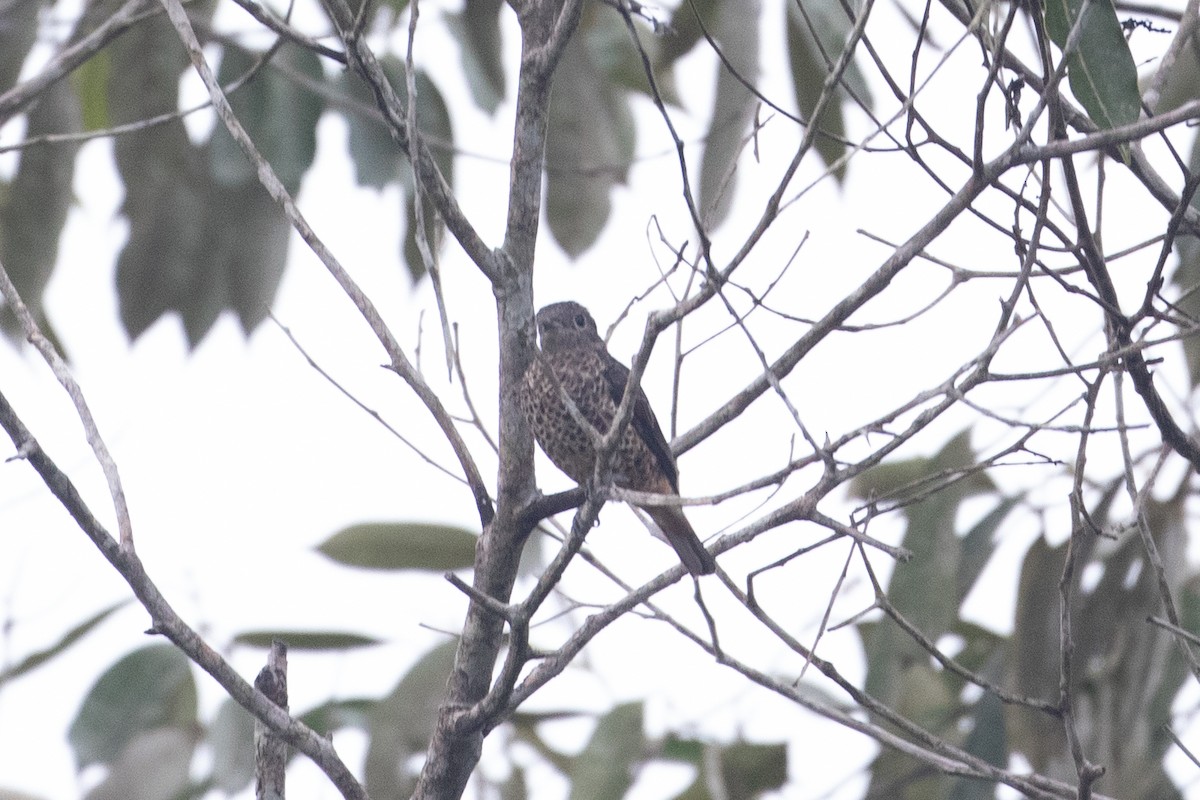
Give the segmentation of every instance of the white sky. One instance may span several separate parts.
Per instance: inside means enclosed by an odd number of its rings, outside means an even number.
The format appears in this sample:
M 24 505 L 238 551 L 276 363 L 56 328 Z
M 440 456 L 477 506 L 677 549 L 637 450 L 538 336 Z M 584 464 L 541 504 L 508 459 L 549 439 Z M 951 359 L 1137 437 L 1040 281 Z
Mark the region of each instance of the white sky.
M 175 608 L 221 650 L 238 631 L 266 628 L 344 629 L 381 637 L 388 645 L 343 656 L 291 656 L 292 708 L 302 710 L 328 698 L 384 694 L 409 664 L 462 623 L 464 599 L 441 578 L 356 572 L 331 566 L 311 548 L 348 523 L 378 520 L 433 520 L 478 529 L 470 498 L 461 485 L 432 470 L 322 380 L 270 321 L 244 341 L 233 319 L 224 318 L 196 351 L 188 354 L 177 319 L 163 319 L 131 346 L 118 326 L 112 270 L 125 233 L 108 142 L 95 142 L 81 151 L 74 209 L 48 300 L 52 317 L 125 482 L 140 556 Z M 856 797 L 862 786 L 853 778 L 873 752 L 871 744 L 749 687 L 652 623 L 629 619 L 606 633 L 583 655 L 588 668 L 545 688 L 531 706 L 603 708 L 614 702 L 647 696 L 649 733 L 696 731 L 722 740 L 792 741 L 790 797 Z M 774 297 L 792 313 L 816 318 L 878 266 L 889 250 L 855 233 L 860 227 L 899 243 L 943 201 L 914 179 L 904 156 L 858 158 L 843 192 L 827 180 L 794 203 L 745 268 L 741 279 L 761 285 L 778 272 L 804 233 L 810 237 Z M 961 291 L 972 300 L 859 343 L 839 336 L 804 360 L 789 383 L 803 420 L 818 439 L 850 429 L 948 375 L 987 341 L 1004 285 L 979 282 Z M 16 661 L 127 591 L 24 463 L 0 465 L 0 662 Z M 400 195 L 354 189 L 341 121 L 328 114 L 320 126 L 319 157 L 299 196 L 310 223 L 372 297 L 411 355 L 424 313 L 423 366 L 432 384 L 444 385 L 441 349 L 429 285 L 411 286 L 399 261 Z M 648 219 L 655 214 L 673 242 L 690 238 L 674 158 L 647 104 L 639 110 L 639 153 L 662 154 L 638 164 L 629 187 L 615 191 L 613 216 L 598 246 L 571 265 L 544 232 L 535 284 L 538 304 L 569 298 L 585 300 L 603 329 L 657 275 Z M 51 665 L 0 692 L 0 754 L 0 785 L 53 799 L 75 797 L 97 776 L 78 778 L 62 735 L 98 673 L 145 642 L 146 615 L 132 605 Z M 321 365 L 444 464 L 453 463 L 425 413 L 397 377 L 379 367 L 385 355 L 314 257 L 293 241 L 292 260 L 273 311 Z M 455 53 L 436 20 L 447 5 L 424 2 L 418 57 L 448 94 L 462 150 L 489 158 L 460 157 L 457 184 L 466 211 L 490 243 L 501 238 L 513 95 L 492 121 L 466 102 Z M 101 518 L 111 523 L 110 502 L 72 408 L 32 350 L 0 345 L 2 387 L 47 451 L 71 474 Z M 695 449 L 680 461 L 684 493 L 702 495 L 737 484 L 787 457 L 791 429 L 785 411 L 768 400 L 761 416 Z M 442 256 L 450 313 L 459 322 L 473 398 L 489 425 L 495 420 L 494 312 L 488 285 L 452 244 Z M 738 207 L 715 241 L 718 259 L 734 252 L 798 137 L 792 124 L 776 119 L 761 133 L 762 164 L 744 159 Z M 731 336 L 710 347 L 703 359 L 736 367 L 685 370 L 679 430 L 686 430 L 757 372 L 744 343 Z M 629 580 L 643 581 L 672 563 L 673 553 L 644 534 L 625 509 L 610 505 L 588 546 Z M 840 548 L 808 557 L 766 594 L 794 609 L 783 618 L 810 641 L 846 552 Z M 1037 530 L 1030 525 L 1006 539 L 971 611 L 995 629 L 1007 630 L 1018 560 Z M 727 646 L 762 654 L 755 666 L 794 675 L 800 665 L 715 591 L 711 595 Z M 944 270 L 917 265 L 870 312 L 872 322 L 898 318 L 930 301 L 945 284 Z M 680 82 L 693 114 L 676 117 L 691 142 L 702 132 L 713 60 L 700 54 L 680 65 Z M 767 1 L 763 91 L 791 105 L 774 3 Z M 735 571 L 782 552 L 813 531 L 794 526 L 721 560 Z M 670 395 L 670 339 L 664 337 L 643 383 L 665 421 Z M 861 677 L 856 636 L 848 630 L 824 638 L 821 652 L 852 678 Z M 609 348 L 626 361 L 639 340 L 644 313 L 669 303 L 661 291 L 618 330 Z M 952 95 L 980 58 L 974 45 L 965 47 L 929 90 Z M 968 267 L 1013 269 L 1012 248 L 997 238 L 981 240 Z M 689 511 L 704 536 L 736 521 L 747 504 Z M 903 455 L 933 452 L 967 420 L 962 415 L 938 426 Z M 612 590 L 578 568 L 572 596 L 598 601 L 615 598 Z M 961 230 L 938 240 L 931 252 L 962 262 L 963 242 L 979 230 Z M 322 778 L 292 781 L 293 798 L 336 797 Z M 895 68 L 907 62 L 908 37 L 875 36 Z M 1095 318 L 1088 314 L 1065 344 L 1095 351 Z M 645 797 L 687 784 L 687 773 L 667 771 L 645 785 Z M 860 584 L 840 600 L 835 622 L 870 604 Z M 571 485 L 539 455 L 539 483 L 547 492 Z M 687 588 L 676 587 L 662 601 L 696 623 Z M 262 652 L 234 649 L 233 662 L 249 677 L 259 669 Z M 795 330 L 764 324 L 763 339 L 778 350 Z M 203 714 L 215 709 L 220 690 L 202 677 Z M 362 738 L 348 733 L 337 740 L 352 766 Z M 555 797 L 563 787 L 541 771 L 536 796 Z M 885 3 L 872 26 L 907 26 Z M 961 107 L 943 107 L 951 128 L 973 122 Z M 583 744 L 586 728 L 562 726 L 562 742 Z M 1163 217 L 1139 199 L 1130 220 Z M 474 436 L 484 475 L 494 474 L 494 461 Z M 808 164 L 794 185 L 807 186 L 820 172 Z M 995 432 L 981 426 L 975 445 L 996 444 Z M 1040 342 L 1031 341 L 1021 355 L 1041 359 Z M 896 536 L 885 519 L 871 533 Z

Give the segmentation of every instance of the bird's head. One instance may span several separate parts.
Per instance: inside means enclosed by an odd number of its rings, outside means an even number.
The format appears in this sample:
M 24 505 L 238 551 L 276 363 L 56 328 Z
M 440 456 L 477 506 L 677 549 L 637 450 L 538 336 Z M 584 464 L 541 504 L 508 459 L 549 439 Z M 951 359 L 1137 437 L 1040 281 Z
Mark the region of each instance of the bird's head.
M 543 351 L 553 351 L 569 349 L 585 345 L 592 346 L 601 343 L 595 322 L 587 310 L 578 303 L 567 301 L 544 306 L 536 315 L 536 324 Z

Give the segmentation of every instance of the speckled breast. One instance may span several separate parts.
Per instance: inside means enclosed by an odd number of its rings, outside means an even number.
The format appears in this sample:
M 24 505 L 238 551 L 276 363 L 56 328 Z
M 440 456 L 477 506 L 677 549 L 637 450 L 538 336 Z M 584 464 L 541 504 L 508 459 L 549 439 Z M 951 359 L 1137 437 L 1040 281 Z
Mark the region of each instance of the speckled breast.
M 573 480 L 582 483 L 590 478 L 594 469 L 595 451 L 590 434 L 577 424 L 561 397 L 560 389 L 571 399 L 582 416 L 602 435 L 608 430 L 616 411 L 600 355 L 594 351 L 573 350 L 559 353 L 543 353 L 531 364 L 524 377 L 520 399 L 523 412 L 536 440 L 553 463 Z M 670 487 L 662 488 L 663 479 L 653 455 L 630 424 L 625 430 L 613 461 L 613 477 L 616 484 L 629 488 L 647 491 L 671 491 Z

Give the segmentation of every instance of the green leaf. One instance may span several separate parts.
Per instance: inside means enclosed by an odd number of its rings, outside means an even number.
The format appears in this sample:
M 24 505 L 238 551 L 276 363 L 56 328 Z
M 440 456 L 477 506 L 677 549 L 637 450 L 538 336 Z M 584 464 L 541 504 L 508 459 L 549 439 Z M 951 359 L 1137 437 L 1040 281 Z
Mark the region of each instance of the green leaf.
M 1122 768 L 1106 776 L 1106 793 L 1116 796 L 1176 798 L 1182 796 L 1163 770 L 1163 756 L 1173 744 L 1162 728 L 1170 723 L 1172 705 L 1189 673 L 1170 634 L 1146 623 L 1147 616 L 1162 613 L 1158 577 L 1148 565 L 1140 535 L 1132 534 L 1100 538 L 1087 529 L 1075 532 L 1070 543 L 1075 563 L 1071 607 L 1072 683 L 1069 689 L 1076 709 L 1087 709 L 1078 730 L 1083 748 L 1108 764 L 1122 761 Z M 1053 701 L 1059 694 L 1059 653 L 1061 648 L 1060 589 L 1068 542 L 1051 549 L 1041 537 L 1028 549 L 1022 571 L 1006 681 L 1019 693 Z M 1187 492 L 1178 492 L 1167 501 L 1150 500 L 1144 507 L 1146 525 L 1166 568 L 1165 578 L 1172 594 L 1179 599 L 1196 578 L 1184 556 L 1188 540 Z M 1062 737 L 1061 722 L 1030 710 L 1010 706 L 1005 715 L 1009 741 L 1039 772 L 1070 761 L 1070 751 Z M 1101 527 L 1109 525 L 1110 505 L 1123 489 L 1118 477 L 1091 503 L 1090 518 Z M 1079 583 L 1085 573 L 1092 578 L 1086 586 Z M 1117 511 L 1118 520 L 1128 512 Z
M 888 596 L 897 611 L 933 642 L 955 627 L 961 600 L 953 590 L 930 592 L 929 587 L 956 587 L 962 563 L 963 541 L 954 529 L 958 508 L 968 496 L 993 489 L 991 481 L 980 472 L 967 472 L 975 463 L 968 430 L 952 438 L 936 456 L 885 465 L 861 476 L 851 487 L 855 496 L 882 497 L 902 505 L 908 526 L 901 544 L 914 555 L 909 562 L 897 565 L 888 586 Z M 924 663 L 929 657 L 899 626 L 885 620 L 872 633 L 867 651 L 868 665 L 867 690 L 884 702 L 893 702 L 902 689 L 901 671 L 909 662 Z
M 716 20 L 718 7 L 722 0 L 682 0 L 674 10 L 668 24 L 663 45 L 659 51 L 655 69 L 670 69 L 677 60 L 687 54 L 702 38 L 704 29 L 712 31 Z
M 1194 33 L 1189 45 L 1179 49 L 1175 61 L 1166 75 L 1157 106 L 1153 109 L 1154 113 L 1163 114 L 1176 109 L 1185 103 L 1195 99 L 1200 99 L 1200 53 L 1196 45 Z M 1197 200 L 1193 199 L 1193 205 Z
M 1181 310 L 1191 318 L 1200 317 L 1200 238 L 1190 235 L 1179 235 L 1175 241 L 1175 249 L 1180 261 L 1172 277 L 1172 282 L 1183 294 L 1177 301 Z M 1200 336 L 1184 336 L 1182 343 L 1192 387 L 1200 383 Z M 1190 173 L 1195 175 L 1200 169 L 1200 138 L 1193 140 L 1188 166 Z M 1200 191 L 1192 197 L 1190 205 L 1194 209 L 1200 210 Z
M 214 786 L 229 796 L 247 787 L 254 777 L 255 757 L 254 735 L 255 719 L 251 714 L 231 699 L 226 698 L 222 703 L 212 724 L 207 731 L 207 740 L 212 750 L 212 778 Z
M 111 52 L 107 49 L 103 49 L 70 74 L 71 83 L 76 92 L 81 106 L 83 130 L 90 132 L 112 127 L 108 104 L 108 87 L 112 66 Z
M 990 488 L 990 481 L 978 472 L 958 479 L 959 471 L 971 468 L 975 462 L 968 431 L 964 431 L 952 439 L 932 459 L 916 459 L 910 465 L 916 472 L 906 476 L 912 479 L 897 489 L 901 498 L 907 495 L 916 498 L 904 506 L 907 528 L 902 544 L 914 555 L 909 562 L 897 565 L 889 585 L 888 594 L 896 608 L 933 640 L 948 631 L 956 618 L 960 599 L 956 592 L 940 592 L 930 596 L 929 586 L 955 586 L 960 576 L 962 541 L 954 529 L 958 508 L 967 497 Z
M 891 703 L 897 713 L 930 731 L 952 745 L 960 745 L 963 738 L 957 724 L 960 701 L 940 672 L 931 667 L 927 659 L 922 662 L 901 662 L 896 668 L 898 672 L 896 696 Z M 925 800 L 949 797 L 947 789 L 951 782 L 949 777 L 928 769 L 925 764 L 898 750 L 883 747 L 870 766 L 871 782 L 864 796 L 902 800 Z
M 570 771 L 573 757 L 565 755 L 554 747 L 555 743 L 542 736 L 541 723 L 561 719 L 574 719 L 586 717 L 590 719 L 595 716 L 584 712 L 559 711 L 555 712 L 517 712 L 510 720 L 514 739 L 527 743 L 538 752 L 541 758 L 565 775 Z
M 43 319 L 42 298 L 57 261 L 60 238 L 73 197 L 75 157 L 80 145 L 76 143 L 39 144 L 22 150 L 17 172 L 0 205 L 0 258 L 25 303 L 39 321 Z M 69 83 L 60 81 L 46 88 L 28 114 L 26 135 L 31 138 L 47 134 L 75 133 L 82 129 L 78 99 Z M 11 332 L 18 330 L 11 311 L 6 307 L 0 317 Z
M 449 570 L 464 569 L 473 566 L 477 536 L 461 528 L 434 524 L 410 523 L 369 523 L 352 526 L 337 533 L 318 546 L 317 550 L 330 559 L 348 566 L 387 570 L 418 569 L 442 572 Z
M 406 195 L 405 206 L 406 221 L 402 255 L 413 280 L 424 276 L 425 266 L 416 245 L 414 178 L 410 163 L 393 138 L 381 115 L 377 114 L 375 97 L 365 81 L 352 73 L 345 73 L 341 80 L 342 89 L 358 106 L 348 114 L 349 132 L 348 145 L 358 184 L 379 189 L 399 179 Z M 441 92 L 425 72 L 417 70 L 413 78 L 417 95 L 417 128 L 447 183 L 454 184 L 454 134 L 451 116 Z M 400 99 L 403 107 L 407 108 L 407 87 L 403 62 L 393 56 L 381 58 L 381 67 Z M 425 202 L 426 240 L 435 251 L 442 237 L 443 223 L 430 202 Z
M 377 645 L 382 640 L 364 635 L 332 631 L 327 632 L 307 631 L 252 631 L 236 635 L 233 640 L 235 644 L 254 647 L 269 648 L 274 640 L 284 641 L 290 650 L 325 651 L 333 650 L 338 651 Z
M 632 784 L 636 766 L 642 762 L 646 750 L 643 729 L 643 705 L 638 701 L 617 706 L 600 720 L 584 750 L 573 760 L 569 777 L 571 781 L 570 800 L 621 800 Z
M 111 764 L 133 740 L 141 734 L 165 728 L 189 730 L 197 726 L 196 710 L 197 702 L 196 687 L 187 658 L 172 644 L 155 644 L 134 651 L 106 670 L 89 691 L 68 732 L 68 739 L 74 751 L 76 762 L 80 769 L 94 763 Z
M 179 76 L 186 69 L 190 69 L 190 61 L 172 25 L 165 17 L 157 16 L 143 21 L 122 34 L 105 50 L 112 56 L 107 85 L 107 106 L 113 124 L 126 124 L 178 109 Z M 211 18 L 213 3 L 193 4 L 191 10 L 194 21 L 206 21 Z M 133 138 L 141 138 L 163 128 L 157 126 L 132 133 Z M 122 146 L 131 135 L 123 134 L 114 141 L 120 161 Z M 90 20 L 90 24 L 100 24 L 104 15 L 97 12 Z M 133 163 L 122 165 L 123 172 Z M 81 20 L 81 27 L 85 27 L 85 20 Z
M 201 151 L 192 144 L 182 121 L 176 121 L 124 134 L 113 140 L 117 166 L 126 191 L 122 212 L 129 220 L 129 237 L 117 261 L 117 285 L 122 324 L 130 338 L 136 338 L 166 312 L 207 299 L 190 297 L 197 275 L 207 268 L 207 259 L 198 257 L 207 243 L 201 221 L 209 214 L 202 187 L 206 177 Z M 190 64 L 169 21 L 160 15 L 134 26 L 109 46 L 112 63 L 107 88 L 107 109 L 113 124 L 127 124 L 178 109 L 179 76 Z M 192 8 L 195 12 L 212 7 L 204 4 Z
M 127 334 L 134 340 L 163 315 L 185 304 L 191 309 L 202 305 L 210 308 L 214 320 L 221 306 L 212 292 L 191 292 L 193 286 L 204 286 L 209 262 L 196 258 L 203 242 L 202 226 L 196 220 L 204 220 L 209 212 L 195 187 L 196 174 L 183 167 L 168 186 L 154 187 L 126 179 L 126 210 L 130 225 L 129 237 L 117 260 L 117 287 L 122 324 Z M 182 153 L 192 149 L 183 127 L 171 125 L 159 131 L 164 136 L 151 150 L 170 147 L 164 139 L 173 138 Z M 148 155 L 147 167 L 163 176 L 169 174 L 157 155 Z
M 349 153 L 355 166 L 357 182 L 361 185 L 380 189 L 400 178 L 408 190 L 412 185 L 412 172 L 407 158 L 396 143 L 376 106 L 375 96 L 366 82 L 353 73 L 343 73 L 339 84 L 342 90 L 357 107 L 347 114 L 349 129 Z M 441 92 L 425 72 L 418 69 L 413 77 L 417 94 L 417 122 L 422 135 L 447 181 L 452 183 L 454 168 L 454 138 L 452 120 Z M 380 60 L 381 67 L 404 108 L 407 104 L 407 88 L 403 62 L 393 56 L 386 56 Z
M 525 769 L 518 765 L 513 764 L 509 778 L 502 783 L 499 788 L 500 800 L 526 800 L 529 796 Z
M 569 41 L 555 74 L 549 113 L 546 158 L 547 189 L 546 198 L 549 225 L 555 240 L 573 258 L 594 245 L 610 214 L 610 193 L 613 186 L 625 181 L 635 146 L 635 130 L 626 91 L 613 85 L 601 72 L 584 36 L 576 35 Z
M 4 24 L 0 26 L 0 87 L 0 91 L 6 91 L 16 84 L 27 55 L 37 39 L 40 4 L 29 2 L 10 2 L 5 4 L 3 11 Z
M 619 15 L 609 13 L 587 14 L 578 35 L 584 38 L 586 47 L 597 69 L 609 83 L 650 96 L 651 88 L 640 53 L 631 38 L 627 27 Z M 656 82 L 665 102 L 679 104 L 672 81 L 663 79 L 670 74 L 661 70 L 656 76 Z M 652 65 L 660 60 L 657 52 L 664 37 L 644 37 L 640 43 L 646 51 Z
M 329 701 L 306 712 L 299 719 L 314 730 L 328 736 L 335 731 L 345 727 L 367 730 L 379 701 L 372 699 L 348 699 Z
M 298 75 L 321 84 L 324 78 L 319 56 L 306 48 L 284 45 L 274 53 L 272 61 L 262 66 L 247 83 L 229 96 L 230 106 L 259 151 L 270 164 L 288 191 L 293 194 L 299 189 L 301 179 L 314 159 L 316 143 L 316 125 L 325 107 L 317 93 L 301 85 L 293 75 Z M 256 172 L 223 124 L 217 124 L 209 148 L 211 173 L 219 184 L 230 186 L 257 183 Z M 224 50 L 218 75 L 219 82 L 226 85 L 249 74 L 262 57 L 228 45 Z
M 193 270 L 192 288 L 180 298 L 179 304 L 189 341 L 193 346 L 200 341 L 223 310 L 230 308 L 236 312 L 244 332 L 249 333 L 266 318 L 283 276 L 291 227 L 281 211 L 258 182 L 235 186 L 210 184 L 202 224 L 206 244 L 204 261 Z
M 736 3 L 722 2 L 714 26 L 708 30 L 715 38 L 728 62 L 737 73 L 737 78 L 725 63 L 719 64 L 713 103 L 701 166 L 700 183 L 700 207 L 702 220 L 708 228 L 715 228 L 725 219 L 732 205 L 736 187 L 737 163 L 746 145 L 751 123 L 758 100 L 743 83 L 756 84 L 759 71 L 759 18 L 761 11 L 761 0 L 746 0 Z
M 1139 742 L 1140 758 L 1113 777 L 1113 789 L 1116 796 L 1135 796 L 1139 787 L 1150 787 L 1146 796 L 1169 797 L 1173 787 L 1162 768 L 1162 757 L 1174 745 L 1161 729 L 1172 722 L 1171 705 L 1189 675 L 1171 635 L 1145 622 L 1149 616 L 1163 613 L 1157 577 L 1149 566 L 1140 536 L 1126 536 L 1115 549 L 1096 547 L 1096 560 L 1104 569 L 1092 592 L 1075 595 L 1079 609 L 1072 632 L 1077 663 L 1119 665 L 1104 674 L 1106 691 L 1096 690 L 1093 675 L 1077 670 L 1075 695 L 1106 706 L 1105 716 L 1114 723 L 1094 733 L 1102 752 L 1123 753 L 1131 742 Z M 1151 500 L 1144 505 L 1147 527 L 1165 566 L 1164 576 L 1173 596 L 1178 597 L 1187 579 L 1186 557 L 1190 524 L 1186 497 L 1181 493 L 1165 501 Z
M 1045 19 L 1050 37 L 1060 49 L 1065 48 L 1070 32 L 1082 10 L 1086 7 L 1077 49 L 1065 54 L 1071 90 L 1095 123 L 1102 128 L 1112 128 L 1135 122 L 1140 114 L 1140 94 L 1138 89 L 1136 67 L 1111 0 L 1048 0 L 1045 4 Z
M 433 733 L 438 711 L 453 664 L 458 642 L 452 638 L 425 654 L 409 671 L 388 696 L 378 702 L 370 719 L 369 730 L 370 741 L 365 764 L 366 786 L 371 797 L 407 797 L 415 785 L 415 774 L 410 771 L 408 762 L 412 755 L 424 752 Z
M 1059 676 L 1058 658 L 1059 622 L 1049 610 L 1058 608 L 1058 583 L 1065 559 L 1066 543 L 1052 548 L 1044 537 L 1038 537 L 1029 548 L 1022 563 L 1018 586 L 1018 600 L 1012 637 L 1012 673 L 1019 678 L 1014 690 L 1024 694 L 1049 700 L 1056 696 Z
M 968 670 L 980 674 L 989 675 L 993 672 L 997 672 L 995 665 L 996 657 L 1006 655 L 1007 638 L 983 627 L 960 619 L 953 627 L 953 633 L 963 639 L 963 648 L 953 656 L 955 661 Z
M 1000 497 L 994 508 L 964 535 L 961 540 L 960 562 L 956 578 L 956 594 L 959 605 L 963 602 L 986 565 L 995 549 L 997 532 L 1000 526 L 1019 502 L 1019 498 Z
M 458 41 L 463 71 L 475 105 L 492 115 L 506 95 L 505 75 L 502 57 L 502 40 L 500 24 L 500 14 L 505 5 L 503 0 L 466 0 L 463 11 L 447 15 L 446 20 L 451 31 Z
M 190 766 L 198 734 L 198 728 L 159 727 L 140 731 L 122 749 L 118 757 L 110 766 L 105 779 L 85 796 L 85 800 L 172 800 L 182 794 L 189 785 Z
M 414 193 L 408 190 L 404 200 L 405 234 L 402 246 L 402 257 L 411 278 L 414 282 L 420 279 L 426 272 L 426 265 L 417 241 L 416 232 L 418 224 Z M 426 241 L 431 253 L 436 253 L 440 245 L 441 231 L 436 213 L 427 202 L 422 209 L 426 225 Z
M 1052 548 L 1043 536 L 1037 538 L 1026 553 L 1019 577 L 1017 605 L 1006 672 L 1015 693 L 1050 701 L 1058 698 L 1060 625 L 1057 616 L 1059 605 L 1058 583 L 1065 559 L 1066 543 Z M 1010 740 L 1036 768 L 1059 757 L 1062 731 L 1059 723 L 1032 709 L 1013 708 L 1007 721 Z
M 709 789 L 703 769 L 705 751 L 720 764 L 720 772 L 724 787 L 723 795 L 732 798 L 753 798 L 782 787 L 787 780 L 788 772 L 787 745 L 783 743 L 766 744 L 737 741 L 725 746 L 709 745 L 694 741 L 677 740 L 674 745 L 686 744 L 687 758 L 683 759 L 697 766 L 699 772 L 692 784 L 684 791 L 676 796 L 676 800 L 710 800 L 714 795 Z M 674 749 L 668 739 L 668 749 L 663 752 L 666 757 Z
M 1008 762 L 1008 745 L 1005 726 L 1003 704 L 996 695 L 986 691 L 975 706 L 972 716 L 972 727 L 966 741 L 964 749 L 971 754 L 994 766 L 1003 769 Z M 976 779 L 958 778 L 950 795 L 955 800 L 992 800 L 995 796 L 996 782 Z
M 1200 280 L 1200 238 L 1189 235 L 1176 237 L 1175 250 L 1179 261 L 1172 278 L 1172 283 L 1186 293 L 1177 301 L 1179 308 L 1191 318 L 1200 311 Z M 1194 388 L 1200 381 L 1200 337 L 1192 335 L 1182 338 L 1182 344 L 1191 384 Z M 1193 147 L 1200 153 L 1200 138 Z
M 765 744 L 744 742 L 735 742 L 721 750 L 722 771 L 729 797 L 749 798 L 781 788 L 788 778 L 787 744 L 783 743 Z
M 122 324 L 134 339 L 166 313 L 179 312 L 190 345 L 197 345 L 225 310 L 234 310 L 247 334 L 264 320 L 279 286 L 286 260 L 289 229 L 283 215 L 258 184 L 253 170 L 224 128 L 219 126 L 203 150 L 192 144 L 182 122 L 176 121 L 116 137 L 114 148 L 126 191 L 123 210 L 131 229 L 117 262 L 117 284 Z M 320 82 L 324 77 L 318 57 L 306 50 L 285 45 L 251 83 L 231 95 L 232 104 L 256 142 L 288 187 L 295 191 L 315 152 L 315 125 L 324 106 L 313 92 L 300 87 L 300 78 Z M 81 76 L 93 116 L 106 110 L 113 124 L 132 122 L 177 109 L 179 75 L 189 64 L 172 27 L 165 19 L 155 18 L 132 28 L 109 48 L 107 75 Z M 229 46 L 222 61 L 222 79 L 241 77 L 251 60 L 243 51 Z M 197 21 L 211 17 L 213 3 L 199 3 L 188 7 Z M 107 92 L 105 98 L 92 97 L 102 86 Z
M 122 600 L 98 612 L 69 630 L 54 644 L 44 649 L 32 653 L 17 663 L 0 671 L 0 686 L 27 673 L 32 671 L 69 648 L 116 611 L 128 604 L 130 600 Z
M 819 120 L 811 117 L 830 71 L 830 64 L 835 63 L 843 51 L 852 22 L 839 6 L 828 3 L 807 3 L 802 7 L 797 3 L 789 2 L 784 5 L 787 42 L 795 101 L 801 116 L 808 125 L 816 125 L 820 131 L 815 140 L 815 147 L 826 166 L 835 163 L 846 151 L 843 105 L 851 101 L 848 86 L 861 101 L 869 106 L 871 98 L 869 87 L 855 61 L 850 62 Z M 832 173 L 840 183 L 844 178 L 845 165 Z
M 707 743 L 697 739 L 683 738 L 671 733 L 663 740 L 659 754 L 661 758 L 667 760 L 678 761 L 698 766 L 702 763 Z
M 351 104 L 346 113 L 346 119 L 349 127 L 348 152 L 355 169 L 355 177 L 359 185 L 380 189 L 397 180 L 405 158 L 376 107 L 375 97 L 366 82 L 355 72 L 348 70 L 339 75 L 337 84 Z M 385 59 L 380 64 L 392 79 L 392 86 L 402 93 L 403 80 L 398 85 L 390 73 L 396 59 Z
M 432 152 L 434 160 L 448 183 L 454 184 L 454 156 L 455 142 L 452 118 L 445 100 L 436 83 L 423 71 L 417 70 L 414 75 L 414 84 L 417 95 L 416 108 L 417 124 L 423 139 Z M 402 101 L 407 102 L 407 89 L 401 89 L 400 94 Z
M 290 229 L 283 214 L 257 182 L 233 186 L 218 185 L 199 173 L 190 181 L 165 191 L 159 211 L 142 213 L 133 218 L 129 242 L 118 260 L 118 286 L 122 316 L 131 335 L 136 337 L 163 314 L 174 310 L 180 314 L 190 346 L 198 345 L 225 309 L 235 310 L 244 331 L 250 333 L 266 316 L 282 278 Z

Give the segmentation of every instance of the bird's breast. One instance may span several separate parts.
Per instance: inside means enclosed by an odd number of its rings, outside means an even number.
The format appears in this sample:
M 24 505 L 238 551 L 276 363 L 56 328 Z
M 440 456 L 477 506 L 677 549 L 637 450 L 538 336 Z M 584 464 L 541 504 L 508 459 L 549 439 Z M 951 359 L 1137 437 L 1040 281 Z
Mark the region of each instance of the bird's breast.
M 562 397 L 569 398 L 580 416 L 602 435 L 608 431 L 615 416 L 616 407 L 605 372 L 605 362 L 597 351 L 573 351 L 542 353 L 530 366 L 522 383 L 521 406 L 535 439 L 553 463 L 573 480 L 582 483 L 591 477 L 595 463 L 594 435 L 579 424 Z M 649 491 L 673 492 L 670 481 L 663 476 L 652 454 L 631 424 L 626 429 L 614 457 L 613 478 L 618 485 Z

